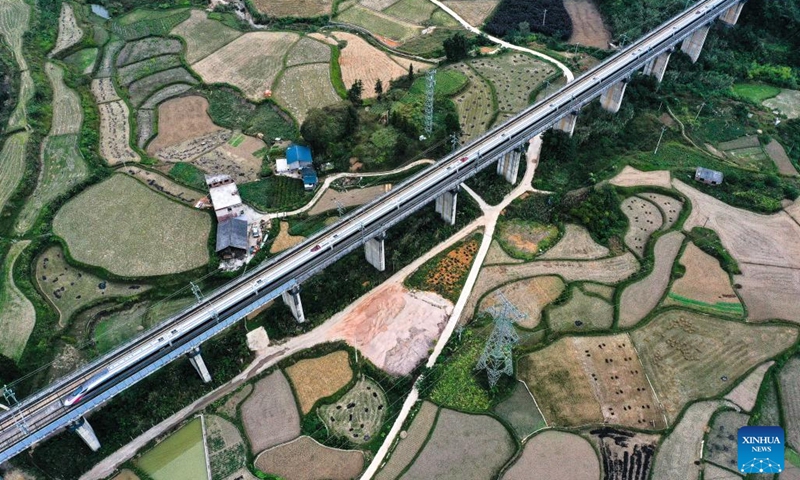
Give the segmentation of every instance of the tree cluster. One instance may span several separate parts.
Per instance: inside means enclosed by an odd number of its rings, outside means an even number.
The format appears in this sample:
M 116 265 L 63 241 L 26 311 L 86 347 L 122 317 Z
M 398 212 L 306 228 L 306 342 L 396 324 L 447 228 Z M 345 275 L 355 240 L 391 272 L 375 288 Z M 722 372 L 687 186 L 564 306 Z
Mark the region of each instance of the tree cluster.
M 502 37 L 518 35 L 521 29 L 526 29 L 530 32 L 536 32 L 541 33 L 562 39 L 568 39 L 572 33 L 572 22 L 563 4 L 563 0 L 502 0 L 488 21 L 485 26 L 486 31 L 493 35 Z

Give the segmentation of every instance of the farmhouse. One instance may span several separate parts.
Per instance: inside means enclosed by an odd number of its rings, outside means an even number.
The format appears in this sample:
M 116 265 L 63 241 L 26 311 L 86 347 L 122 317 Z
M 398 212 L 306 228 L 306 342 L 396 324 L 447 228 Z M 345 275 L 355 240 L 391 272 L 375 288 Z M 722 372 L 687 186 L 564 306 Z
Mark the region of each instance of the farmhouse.
M 276 161 L 276 172 L 280 175 L 299 175 L 303 180 L 305 190 L 313 190 L 316 186 L 318 182 L 318 177 L 313 165 L 311 152 L 308 147 L 296 145 L 292 145 L 286 151 L 286 158 L 278 158 Z
M 697 167 L 695 175 L 695 180 L 702 183 L 709 185 L 718 185 L 722 183 L 723 179 L 723 174 L 722 172 L 704 168 L 702 167 Z
M 232 218 L 228 218 L 218 223 L 217 230 L 215 251 L 220 254 L 223 258 L 239 257 L 243 256 L 247 253 L 248 243 L 248 223 L 246 217 L 242 216 Z
M 236 217 L 244 213 L 243 205 L 235 182 L 227 175 L 214 175 L 205 177 L 209 190 L 209 194 L 218 222 L 222 223 L 224 220 Z

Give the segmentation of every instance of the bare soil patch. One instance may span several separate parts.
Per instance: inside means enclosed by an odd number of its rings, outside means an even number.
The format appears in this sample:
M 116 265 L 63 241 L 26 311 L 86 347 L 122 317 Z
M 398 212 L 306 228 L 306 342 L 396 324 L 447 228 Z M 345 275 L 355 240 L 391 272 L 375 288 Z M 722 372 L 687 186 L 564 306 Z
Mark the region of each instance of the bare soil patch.
M 779 381 L 781 401 L 786 429 L 786 442 L 796 450 L 800 448 L 800 402 L 796 401 L 800 393 L 800 357 L 795 356 L 786 363 L 782 369 L 778 377 Z
M 98 104 L 100 116 L 100 153 L 110 165 L 131 162 L 138 162 L 140 157 L 130 146 L 130 135 L 129 112 L 127 104 L 121 100 Z
M 332 395 L 349 383 L 353 376 L 353 372 L 350 366 L 348 355 L 345 351 L 337 351 L 321 357 L 302 360 L 287 368 L 286 372 L 292 384 L 303 415 L 308 414 L 318 400 Z
M 514 452 L 515 445 L 509 433 L 502 424 L 490 416 L 482 415 L 471 415 L 447 409 L 441 409 L 435 428 L 423 450 L 402 478 L 409 480 L 449 479 L 458 480 L 481 480 L 492 477 Z M 486 449 L 474 447 L 490 445 L 491 448 Z
M 403 469 L 408 465 L 425 442 L 428 437 L 428 434 L 433 426 L 438 412 L 438 407 L 434 404 L 423 400 L 422 405 L 413 420 L 404 438 L 401 431 L 398 442 L 395 446 L 388 461 L 380 471 L 375 475 L 375 480 L 396 480 L 400 475 Z
M 666 195 L 649 192 L 647 193 L 639 194 L 640 197 L 644 198 L 658 206 L 663 216 L 663 222 L 662 229 L 666 230 L 672 227 L 676 221 L 683 207 L 683 203 L 675 198 Z
M 499 2 L 498 0 L 446 0 L 443 3 L 450 8 L 471 25 L 478 27 L 483 24 L 486 19 L 494 10 Z
M 542 276 L 523 280 L 502 286 L 484 297 L 479 306 L 479 311 L 487 311 L 493 307 L 502 305 L 501 294 L 518 309 L 528 316 L 517 323 L 521 326 L 532 329 L 539 325 L 542 317 L 542 310 L 550 303 L 557 299 L 564 289 L 564 283 L 558 276 Z
M 270 248 L 270 253 L 277 253 L 287 249 L 305 240 L 305 237 L 301 236 L 293 236 L 288 233 L 289 227 L 289 223 L 281 220 L 279 233 Z
M 241 417 L 244 428 L 249 440 L 253 454 L 293 439 L 300 435 L 300 418 L 291 387 L 281 371 L 276 371 L 254 385 L 253 392 L 241 406 Z
M 261 170 L 263 160 L 256 157 L 250 151 L 244 150 L 242 146 L 234 147 L 228 143 L 222 141 L 217 148 L 203 154 L 191 162 L 197 167 L 210 174 L 228 174 L 239 184 L 257 181 Z M 253 137 L 245 137 L 247 145 L 259 144 L 264 145 L 261 141 Z M 236 138 L 237 133 L 229 134 L 231 138 Z
M 323 15 L 328 15 L 332 14 L 333 0 L 253 0 L 253 4 L 259 12 L 267 15 L 271 17 L 295 17 L 304 18 L 315 17 Z
M 342 49 L 339 59 L 343 81 L 346 87 L 350 88 L 356 80 L 360 79 L 364 86 L 364 98 L 375 96 L 374 86 L 379 78 L 384 85 L 389 85 L 391 80 L 407 74 L 407 70 L 404 69 L 387 55 L 358 36 L 350 33 L 337 31 L 332 33 L 336 38 L 347 42 L 346 47 Z
M 641 258 L 644 256 L 646 245 L 652 233 L 660 229 L 663 223 L 663 219 L 659 209 L 655 204 L 634 195 L 623 200 L 620 207 L 628 219 L 629 223 L 629 227 L 624 239 L 626 245 Z
M 521 263 L 525 260 L 514 258 L 507 254 L 497 241 L 493 240 L 487 253 L 484 259 L 484 265 L 508 264 Z
M 638 170 L 630 166 L 625 166 L 621 172 L 608 182 L 614 185 L 623 187 L 644 186 L 656 186 L 666 188 L 671 188 L 669 171 L 664 170 L 658 171 L 652 171 L 646 172 Z
M 685 267 L 685 273 L 682 277 L 675 280 L 668 296 L 665 301 L 665 305 L 681 305 L 691 308 L 729 314 L 742 315 L 744 311 L 739 300 L 734 291 L 727 273 L 722 269 L 718 260 L 706 253 L 690 242 L 686 246 L 679 263 Z
M 679 232 L 671 232 L 658 239 L 654 249 L 654 265 L 650 274 L 643 279 L 628 286 L 624 289 L 620 298 L 619 326 L 624 327 L 630 327 L 635 325 L 645 317 L 653 309 L 657 306 L 668 287 L 673 264 L 682 245 L 684 235 Z
M 605 427 L 589 432 L 595 437 L 599 447 L 602 459 L 605 480 L 648 480 L 659 436 L 631 432 Z
M 772 360 L 757 367 L 738 385 L 729 393 L 724 397 L 737 405 L 747 412 L 751 411 L 754 407 L 763 378 L 767 371 L 774 363 Z
M 164 162 L 191 162 L 206 154 L 210 153 L 219 146 L 228 141 L 233 137 L 233 132 L 225 129 L 221 129 L 214 132 L 192 138 L 188 140 L 169 146 L 160 149 L 154 152 L 154 156 Z M 233 172 L 222 172 L 233 176 Z
M 446 251 L 430 260 L 418 269 L 409 279 L 408 285 L 428 291 L 433 291 L 454 302 L 457 300 L 479 247 L 479 239 L 475 234 L 451 247 Z
M 740 428 L 747 425 L 750 417 L 745 414 L 732 411 L 727 411 L 721 413 L 714 418 L 713 422 L 709 427 L 708 437 L 703 449 L 703 459 L 731 470 L 738 471 L 737 450 L 737 433 Z
M 543 250 L 550 246 L 559 233 L 557 227 L 553 225 L 545 225 L 534 222 L 529 222 L 517 220 L 499 222 L 497 239 L 510 255 L 518 258 L 527 259 L 531 259 Z
M 509 397 L 494 408 L 494 412 L 509 424 L 510 424 L 520 441 L 521 441 L 547 425 L 534 399 L 523 382 L 519 381 Z
M 363 453 L 359 451 L 335 449 L 321 445 L 309 437 L 303 436 L 293 441 L 262 452 L 256 459 L 254 463 L 256 467 L 263 472 L 294 480 L 349 480 L 358 477 L 364 467 L 364 458 Z
M 58 34 L 55 46 L 48 55 L 52 57 L 72 46 L 79 42 L 83 36 L 83 31 L 78 25 L 71 5 L 65 2 L 62 6 L 59 17 L 59 23 Z
M 387 192 L 390 185 L 378 185 L 365 188 L 358 188 L 345 191 L 339 191 L 329 188 L 309 211 L 309 215 L 315 215 L 339 208 L 339 206 L 348 207 L 362 205 L 371 201 Z
M 134 166 L 130 166 L 121 170 L 121 171 L 141 181 L 150 188 L 193 207 L 204 194 L 174 182 L 157 173 Z
M 3 333 L 0 337 L 0 353 L 9 358 L 16 360 L 21 356 L 30 335 L 35 325 L 36 315 L 33 305 L 16 286 L 13 279 L 13 267 L 17 258 L 31 242 L 26 240 L 12 244 L 3 263 L 4 281 L 0 290 L 0 329 Z
M 564 304 L 551 307 L 547 312 L 547 323 L 554 332 L 577 332 L 609 329 L 612 325 L 614 317 L 614 306 L 600 298 L 586 294 L 576 287 L 572 287 L 571 298 Z
M 390 284 L 378 288 L 349 310 L 343 311 L 344 320 L 336 325 L 329 334 L 328 340 L 343 339 L 358 349 L 378 367 L 392 374 L 407 375 L 422 361 L 429 356 L 429 352 L 445 325 L 453 307 L 452 303 L 434 293 L 417 291 L 412 293 L 400 284 Z
M 610 33 L 604 24 L 602 16 L 597 8 L 591 0 L 564 0 L 563 4 L 567 11 L 572 22 L 572 35 L 567 43 L 576 44 L 603 49 L 608 49 L 611 38 Z
M 538 258 L 543 259 L 578 259 L 582 260 L 597 259 L 607 256 L 609 252 L 608 248 L 598 244 L 593 240 L 588 232 L 584 227 L 572 224 L 566 224 L 563 237 L 549 250 Z
M 599 460 L 595 451 L 587 440 L 575 434 L 557 431 L 545 431 L 531 438 L 524 447 L 521 455 L 515 462 L 511 468 L 504 473 L 502 480 L 595 480 L 601 477 Z
M 380 429 L 385 418 L 387 402 L 385 394 L 378 384 L 369 378 L 361 377 L 351 389 L 334 404 L 324 405 L 319 408 L 318 413 L 323 422 L 331 433 L 356 444 L 363 444 L 369 442 Z
M 773 139 L 763 148 L 770 158 L 775 164 L 779 172 L 784 175 L 796 176 L 799 174 L 791 162 L 782 145 L 777 140 Z
M 150 143 L 147 150 L 150 155 L 154 155 L 159 151 L 165 148 L 212 133 L 222 130 L 222 128 L 214 124 L 208 114 L 208 101 L 202 96 L 188 96 L 169 100 L 159 105 L 158 110 L 158 134 Z
M 797 330 L 786 326 L 758 326 L 717 319 L 686 311 L 672 310 L 660 314 L 645 326 L 634 331 L 630 334 L 658 397 L 664 406 L 670 422 L 674 421 L 685 405 L 699 398 L 712 398 L 728 388 L 754 366 L 778 354 L 793 344 L 797 336 Z

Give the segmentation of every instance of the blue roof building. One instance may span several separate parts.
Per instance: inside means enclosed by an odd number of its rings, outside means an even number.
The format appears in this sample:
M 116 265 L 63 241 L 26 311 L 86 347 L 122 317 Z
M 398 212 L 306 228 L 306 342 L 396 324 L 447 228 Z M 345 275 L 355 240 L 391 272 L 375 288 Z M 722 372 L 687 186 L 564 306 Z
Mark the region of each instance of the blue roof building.
M 286 151 L 286 160 L 290 169 L 300 169 L 312 165 L 312 158 L 311 151 L 308 147 L 296 145 L 291 145 Z M 296 163 L 296 166 L 292 165 Z
M 316 172 L 312 166 L 306 166 L 301 169 L 302 178 L 305 190 L 309 191 L 314 189 L 318 182 L 318 178 Z

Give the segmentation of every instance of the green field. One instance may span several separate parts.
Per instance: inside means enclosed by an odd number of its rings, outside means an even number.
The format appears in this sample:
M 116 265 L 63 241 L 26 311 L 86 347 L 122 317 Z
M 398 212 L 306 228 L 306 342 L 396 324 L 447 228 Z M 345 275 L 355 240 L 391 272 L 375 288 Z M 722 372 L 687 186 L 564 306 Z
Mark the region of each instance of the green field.
M 336 16 L 336 20 L 341 22 L 348 23 L 362 27 L 375 34 L 386 37 L 398 41 L 404 41 L 416 36 L 419 32 L 420 28 L 402 21 L 393 19 L 363 7 L 359 5 L 355 5 Z
M 261 132 L 267 140 L 278 137 L 284 139 L 293 139 L 297 137 L 298 133 L 292 121 L 271 102 L 263 102 L 257 105 L 248 101 L 231 89 L 225 88 L 204 88 L 201 92 L 209 102 L 208 113 L 214 123 L 223 127 L 233 130 L 240 130 L 247 135 L 255 135 Z
M 467 77 L 469 84 L 452 99 L 456 106 L 462 131 L 460 141 L 464 143 L 484 133 L 497 114 L 497 109 L 494 95 L 488 82 L 479 75 L 471 67 L 464 63 L 458 63 L 446 68 L 455 70 Z
M 437 69 L 435 76 L 435 95 L 451 96 L 456 94 L 463 90 L 468 85 L 469 80 L 465 74 L 458 70 L 454 69 Z M 424 94 L 427 89 L 427 76 L 422 76 L 416 79 L 409 90 L 409 93 L 416 94 Z
M 185 185 L 204 191 L 207 189 L 205 178 L 205 172 L 193 165 L 188 163 L 176 163 L 169 171 L 168 176 Z
M 382 11 L 386 14 L 407 22 L 420 25 L 429 20 L 434 12 L 438 9 L 434 4 L 426 0 L 400 0 Z
M 144 329 L 151 327 L 177 313 L 196 301 L 192 296 L 181 298 L 164 300 L 157 302 L 149 302 L 139 303 L 129 308 L 113 312 L 98 314 L 100 318 L 95 327 L 93 335 L 99 353 L 104 353 L 132 338 Z
M 99 52 L 99 48 L 84 48 L 64 58 L 64 62 L 72 67 L 77 72 L 86 74 L 91 72 L 91 68 L 94 64 L 97 58 Z
M 192 10 L 190 18 L 173 29 L 171 33 L 182 37 L 186 43 L 186 61 L 192 64 L 202 59 L 242 35 L 242 33 L 226 26 L 215 20 L 208 19 L 206 12 L 199 10 Z
M 740 83 L 733 85 L 732 89 L 734 94 L 739 97 L 759 104 L 765 100 L 777 96 L 781 91 L 781 89 L 770 85 L 750 83 Z
M 313 192 L 305 192 L 301 180 L 280 176 L 272 176 L 258 181 L 239 185 L 239 190 L 243 201 L 259 210 L 268 212 L 293 210 L 304 205 L 313 198 Z
M 238 134 L 234 134 L 228 142 L 231 146 L 236 147 L 237 147 L 244 141 L 245 137 L 243 134 L 239 133 Z
M 101 267 L 117 275 L 127 277 L 139 277 L 171 274 L 204 266 L 209 261 L 208 238 L 211 228 L 211 219 L 207 214 L 174 202 L 142 185 L 139 181 L 125 175 L 114 175 L 109 179 L 84 191 L 62 207 L 53 220 L 53 232 L 64 239 L 73 258 L 80 262 Z
M 9 136 L 5 140 L 0 151 L 0 211 L 4 208 L 6 203 L 14 192 L 23 176 L 25 168 L 25 147 L 30 134 L 26 131 L 22 131 Z
M 189 9 L 162 10 L 152 10 L 138 9 L 122 17 L 113 23 L 111 28 L 112 32 L 127 40 L 136 39 L 151 36 L 162 36 L 167 34 L 177 25 L 189 18 L 190 14 Z

